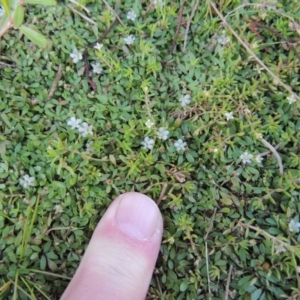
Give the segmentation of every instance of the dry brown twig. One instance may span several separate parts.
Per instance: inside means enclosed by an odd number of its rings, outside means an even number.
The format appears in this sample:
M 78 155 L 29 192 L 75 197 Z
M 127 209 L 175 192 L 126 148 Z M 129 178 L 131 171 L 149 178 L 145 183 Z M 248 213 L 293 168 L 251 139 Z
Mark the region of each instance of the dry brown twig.
M 184 52 L 185 52 L 187 44 L 187 40 L 190 26 L 193 18 L 196 12 L 199 5 L 199 0 L 197 0 L 193 8 L 189 19 L 187 25 L 184 37 L 183 53 Z
M 68 0 L 71 2 L 76 5 L 80 7 L 88 13 L 86 14 L 90 14 L 90 12 L 85 6 L 78 2 L 74 0 Z
M 266 139 L 261 138 L 261 140 L 264 145 L 265 146 L 273 153 L 277 160 L 279 167 L 280 174 L 282 175 L 284 172 L 282 161 L 282 160 L 280 156 L 276 150 L 270 143 L 265 140 Z
M 169 184 L 165 183 L 162 188 L 159 198 L 157 201 L 157 206 L 159 206 L 165 195 L 168 187 L 168 185 Z
M 294 43 L 291 41 L 287 39 L 279 32 L 275 29 L 271 27 L 256 21 L 252 20 L 244 19 L 247 21 L 249 21 L 251 26 L 255 28 L 256 27 L 257 29 L 257 27 L 265 29 L 271 32 L 286 43 L 287 47 L 293 51 L 299 60 L 300 60 L 300 55 L 297 51 L 295 47 L 295 44 L 296 46 L 298 42 L 296 40 Z M 261 36 L 260 39 L 262 39 Z
M 261 65 L 274 80 L 299 101 L 300 101 L 300 97 L 295 93 L 293 91 L 290 86 L 287 85 L 265 65 L 265 63 L 260 59 L 258 57 L 252 50 L 246 41 L 243 40 L 231 26 L 226 20 L 219 10 L 216 5 L 213 1 L 210 1 L 210 4 L 224 24 L 231 32 L 241 44 L 247 51 L 256 61 L 259 65 Z
M 119 22 L 122 26 L 126 26 L 124 24 L 117 13 L 115 11 L 109 4 L 106 0 L 103 0 L 103 1 L 108 8 L 115 16 L 118 20 Z
M 172 54 L 174 50 L 176 43 L 180 30 L 180 28 L 182 24 L 182 17 L 184 6 L 185 1 L 184 0 L 180 8 L 178 18 L 178 23 L 175 35 L 173 41 L 171 48 L 169 53 Z
M 152 0 L 147 9 L 143 17 L 144 21 L 145 20 L 149 12 L 154 6 L 154 0 Z
M 78 15 L 90 23 L 94 25 L 97 25 L 97 23 L 83 14 L 81 13 L 70 5 L 66 6 L 74 13 Z
M 229 292 L 230 285 L 232 273 L 233 267 L 231 264 L 230 267 L 228 274 L 226 285 L 225 298 L 223 299 L 228 300 Z
M 60 64 L 57 72 L 56 76 L 49 93 L 48 98 L 49 99 L 51 99 L 53 96 L 55 92 L 59 81 L 61 77 L 62 71 L 62 64 Z
M 269 150 L 267 151 L 266 151 L 262 153 L 258 154 L 263 157 L 264 156 L 266 156 L 270 154 L 272 152 Z M 281 143 L 279 143 L 275 146 L 274 147 L 275 151 L 276 150 L 280 147 Z
M 206 231 L 206 234 L 204 238 L 206 240 L 209 234 L 213 228 L 213 224 L 215 216 L 217 209 L 216 207 L 214 210 L 214 211 L 213 215 L 210 220 L 210 223 Z

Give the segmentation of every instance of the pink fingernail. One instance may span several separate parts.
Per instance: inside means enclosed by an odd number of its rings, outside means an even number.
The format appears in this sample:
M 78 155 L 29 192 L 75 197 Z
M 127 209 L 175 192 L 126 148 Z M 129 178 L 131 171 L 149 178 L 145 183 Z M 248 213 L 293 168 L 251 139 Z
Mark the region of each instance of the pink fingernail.
M 126 234 L 139 240 L 146 240 L 150 238 L 158 229 L 159 223 L 160 213 L 158 208 L 154 201 L 142 194 L 138 193 L 127 193 L 121 196 L 121 200 L 119 206 L 117 210 L 115 219 L 118 227 Z

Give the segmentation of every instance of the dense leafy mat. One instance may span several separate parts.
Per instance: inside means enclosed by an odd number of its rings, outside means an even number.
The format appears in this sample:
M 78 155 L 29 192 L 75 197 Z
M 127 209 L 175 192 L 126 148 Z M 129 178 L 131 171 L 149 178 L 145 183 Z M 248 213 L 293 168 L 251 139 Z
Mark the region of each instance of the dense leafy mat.
M 94 228 L 110 202 L 120 193 L 133 190 L 143 192 L 158 202 L 165 221 L 162 247 L 148 295 L 150 299 L 298 299 L 300 294 L 299 261 L 300 167 L 299 149 L 300 141 L 299 96 L 300 34 L 300 5 L 299 0 L 248 2 L 225 0 L 216 4 L 208 2 L 157 1 L 151 5 L 150 1 L 108 1 L 120 18 L 100 43 L 94 44 L 114 22 L 116 16 L 103 2 L 87 4 L 90 13 L 71 3 L 59 3 L 56 7 L 28 6 L 25 21 L 28 27 L 33 25 L 52 42 L 48 49 L 40 49 L 17 31 L 9 30 L 1 40 L 0 69 L 0 299 L 58 299 L 77 267 Z M 87 81 L 82 54 L 88 45 L 87 59 L 91 65 Z M 74 13 L 74 9 L 86 17 Z

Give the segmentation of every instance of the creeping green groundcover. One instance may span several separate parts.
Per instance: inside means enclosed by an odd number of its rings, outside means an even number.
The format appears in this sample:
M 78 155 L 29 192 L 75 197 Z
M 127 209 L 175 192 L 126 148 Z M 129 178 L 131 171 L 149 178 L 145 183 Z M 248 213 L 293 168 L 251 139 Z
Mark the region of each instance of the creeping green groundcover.
M 163 241 L 147 299 L 300 299 L 300 293 L 300 101 L 300 2 L 296 0 L 263 0 L 177 1 L 173 0 L 99 1 L 84 4 L 66 0 L 55 3 L 51 1 L 26 1 L 19 4 L 15 1 L 2 1 L 0 12 L 0 150 L 0 299 L 59 299 L 78 266 L 95 226 L 112 200 L 125 191 L 142 191 L 158 203 L 164 219 Z M 13 24 L 6 30 L 4 24 L 18 8 Z M 15 6 L 10 11 L 4 8 L 11 3 Z

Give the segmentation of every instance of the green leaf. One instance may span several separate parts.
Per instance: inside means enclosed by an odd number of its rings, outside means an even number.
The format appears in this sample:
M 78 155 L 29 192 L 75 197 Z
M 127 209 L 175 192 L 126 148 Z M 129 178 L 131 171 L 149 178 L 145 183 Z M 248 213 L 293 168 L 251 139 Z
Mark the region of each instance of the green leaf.
M 24 3 L 29 4 L 38 4 L 50 6 L 55 6 L 57 4 L 55 0 L 24 0 Z
M 260 297 L 262 293 L 262 289 L 258 289 L 253 293 L 251 295 L 251 300 L 258 300 Z
M 271 228 L 268 229 L 268 232 L 273 235 L 277 235 L 281 233 L 281 231 L 279 229 L 271 227 Z
M 232 205 L 232 200 L 230 199 L 222 199 L 220 200 L 223 204 L 228 205 Z
M 2 113 L 1 116 L 1 118 L 4 122 L 9 128 L 12 128 L 12 126 L 6 114 L 4 113 Z
M 240 279 L 238 283 L 238 286 L 243 286 L 247 284 L 251 279 L 252 278 L 254 277 L 251 275 L 247 275 L 249 276 L 246 276 Z
M 42 48 L 46 48 L 47 44 L 47 39 L 39 32 L 38 31 L 23 25 L 20 28 L 21 32 L 29 39 L 34 43 L 40 47 Z
M 51 271 L 57 271 L 58 267 L 56 263 L 52 260 L 48 258 L 47 259 L 48 263 L 48 267 L 49 267 Z
M 24 20 L 24 11 L 25 13 L 24 7 L 19 5 L 20 6 L 17 6 L 14 16 L 14 20 L 13 21 L 14 27 L 20 27 Z
M 1 5 L 3 6 L 5 11 L 6 15 L 10 16 L 10 5 L 8 0 L 0 0 Z
M 180 291 L 182 292 L 186 291 L 187 287 L 188 289 L 189 282 L 185 281 L 181 283 L 180 287 Z

